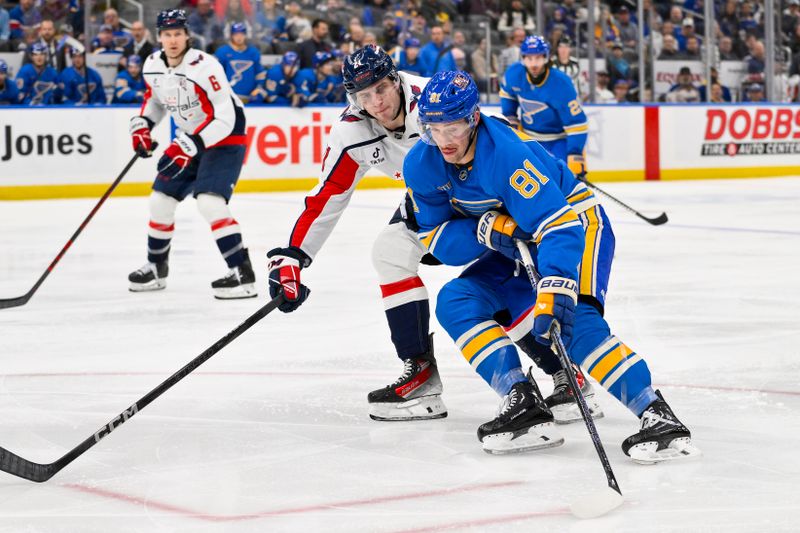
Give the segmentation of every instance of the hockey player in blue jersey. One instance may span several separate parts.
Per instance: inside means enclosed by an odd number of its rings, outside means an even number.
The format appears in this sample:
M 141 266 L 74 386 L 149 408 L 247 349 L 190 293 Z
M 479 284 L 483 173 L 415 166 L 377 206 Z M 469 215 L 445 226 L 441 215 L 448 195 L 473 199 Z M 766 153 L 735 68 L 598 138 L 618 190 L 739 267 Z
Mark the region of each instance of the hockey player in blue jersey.
M 296 92 L 295 96 L 293 100 L 293 105 L 297 107 L 302 107 L 311 102 L 325 103 L 329 93 L 333 91 L 333 86 L 332 81 L 327 78 L 331 74 L 330 67 L 333 57 L 331 53 L 326 51 L 317 51 L 312 58 L 312 67 L 299 70 L 294 80 Z
M 392 52 L 392 56 L 397 66 L 398 70 L 419 76 L 423 75 L 424 67 L 419 58 L 419 54 L 421 46 L 419 39 L 412 37 L 405 39 L 404 48 L 398 47 Z
M 142 103 L 146 89 L 146 85 L 142 73 L 142 58 L 134 54 L 127 57 L 127 63 L 126 70 L 119 73 L 116 77 L 114 95 L 112 103 Z
M 478 88 L 465 72 L 436 73 L 419 99 L 419 117 L 423 141 L 411 150 L 404 161 L 404 175 L 414 202 L 420 240 L 437 259 L 450 265 L 470 265 L 459 277 L 444 285 L 437 298 L 437 317 L 477 373 L 504 399 L 498 417 L 478 428 L 478 436 L 489 453 L 506 453 L 559 445 L 564 441 L 552 426 L 553 416 L 530 376 L 524 377 L 513 340 L 550 376 L 562 372 L 547 339 L 550 323 L 557 320 L 570 356 L 642 420 L 640 431 L 623 442 L 623 451 L 639 462 L 654 462 L 697 454 L 688 429 L 680 422 L 658 392 L 652 389 L 649 369 L 641 357 L 612 335 L 602 315 L 615 242 L 609 222 L 593 193 L 560 161 L 528 136 L 480 113 Z M 533 292 L 526 277 L 518 275 L 516 240 L 527 241 L 542 279 Z
M 521 44 L 521 61 L 508 67 L 501 83 L 500 93 L 502 114 L 513 124 L 517 125 L 527 134 L 538 141 L 554 155 L 568 163 L 570 169 L 579 177 L 586 172 L 585 147 L 588 135 L 588 123 L 575 88 L 570 77 L 557 69 L 551 67 L 549 62 L 550 46 L 543 37 L 529 36 Z
M 328 77 L 328 83 L 332 85 L 332 89 L 328 92 L 326 100 L 329 103 L 346 103 L 346 91 L 344 85 L 344 79 L 342 73 L 344 55 L 339 49 L 334 49 L 331 53 L 333 57 L 330 67 L 331 74 Z
M 16 82 L 20 95 L 21 104 L 30 105 L 48 105 L 57 103 L 60 96 L 58 92 L 58 74 L 55 69 L 45 64 L 47 51 L 46 45 L 39 43 L 34 43 L 31 47 L 31 63 L 22 66 L 16 76 Z
M 2 59 L 0 59 L 0 105 L 15 105 L 19 103 L 19 91 L 14 81 L 8 79 L 8 64 Z
M 266 82 L 267 100 L 268 103 L 281 105 L 291 105 L 295 94 L 295 78 L 298 72 L 300 63 L 299 55 L 293 51 L 289 51 L 284 54 L 280 62 L 274 65 L 268 69 Z
M 247 44 L 247 25 L 241 21 L 231 24 L 230 31 L 230 41 L 216 50 L 215 55 L 223 66 L 227 76 L 235 93 L 239 96 L 243 103 L 260 103 L 265 100 L 266 92 L 264 85 L 266 78 L 266 72 L 261 64 L 261 53 L 256 47 Z
M 84 52 L 73 49 L 71 53 L 72 66 L 65 68 L 59 76 L 59 85 L 64 104 L 71 105 L 100 104 L 107 103 L 101 76 L 97 71 L 86 66 Z

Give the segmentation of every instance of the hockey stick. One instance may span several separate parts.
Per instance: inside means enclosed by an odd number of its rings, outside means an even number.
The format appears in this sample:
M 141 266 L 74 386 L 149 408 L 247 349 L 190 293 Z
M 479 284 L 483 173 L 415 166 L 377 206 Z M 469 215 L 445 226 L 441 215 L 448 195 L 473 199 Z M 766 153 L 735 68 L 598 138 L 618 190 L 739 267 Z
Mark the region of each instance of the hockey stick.
M 136 153 L 109 187 L 91 211 L 50 264 L 31 289 L 25 294 L 19 297 L 4 299 L 0 299 L 0 309 L 10 308 L 25 305 L 31 298 L 68 250 L 76 239 L 106 200 L 125 176 L 130 169 L 139 157 Z M 152 147 L 153 151 L 157 147 L 158 143 L 153 142 Z
M 623 501 L 623 497 L 593 420 L 584 396 L 578 384 L 564 344 L 561 338 L 559 324 L 554 320 L 549 329 L 550 339 L 559 359 L 561 365 L 568 377 L 570 386 L 575 397 L 580 411 L 606 475 L 609 488 L 577 498 L 570 506 L 573 513 L 580 518 L 594 518 L 607 513 L 621 505 Z M 516 245 L 521 255 L 526 272 L 534 290 L 540 278 L 534 267 L 533 262 L 527 243 L 517 239 Z
M 651 218 L 644 216 L 643 214 L 622 202 L 593 183 L 589 181 L 584 175 L 578 177 L 578 179 L 599 192 L 616 203 L 634 214 L 638 217 L 653 225 L 660 225 L 665 224 L 668 220 L 667 214 L 663 212 L 659 215 L 657 217 Z
M 47 464 L 34 463 L 0 447 L 0 470 L 24 479 L 40 483 L 45 482 L 112 432 L 189 374 L 273 310 L 284 301 L 281 293 L 250 316 L 243 322 L 223 337 L 128 408 L 101 427 L 96 432 L 55 462 Z

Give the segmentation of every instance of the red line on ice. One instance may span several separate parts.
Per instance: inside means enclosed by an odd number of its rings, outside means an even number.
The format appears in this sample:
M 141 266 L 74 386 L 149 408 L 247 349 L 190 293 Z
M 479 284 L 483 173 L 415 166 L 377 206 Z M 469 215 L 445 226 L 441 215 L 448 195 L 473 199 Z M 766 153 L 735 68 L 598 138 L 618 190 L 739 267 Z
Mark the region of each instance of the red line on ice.
M 221 515 L 204 513 L 166 503 L 160 502 L 110 490 L 73 483 L 60 485 L 73 490 L 123 502 L 149 507 L 192 518 L 209 521 L 218 522 L 239 521 L 306 513 L 342 508 L 347 508 L 391 502 L 440 496 L 521 485 L 522 481 L 501 482 L 478 484 L 446 489 L 362 499 L 332 502 L 293 508 L 279 509 L 246 514 L 232 515 Z

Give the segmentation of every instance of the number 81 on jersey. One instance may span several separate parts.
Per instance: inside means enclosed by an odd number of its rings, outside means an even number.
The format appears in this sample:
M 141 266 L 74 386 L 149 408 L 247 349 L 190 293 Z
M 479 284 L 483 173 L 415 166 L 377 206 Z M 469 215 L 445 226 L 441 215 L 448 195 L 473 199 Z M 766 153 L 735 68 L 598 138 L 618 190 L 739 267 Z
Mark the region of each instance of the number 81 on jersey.
M 524 168 L 518 169 L 514 172 L 510 178 L 510 184 L 520 195 L 527 199 L 531 198 L 539 191 L 540 187 L 547 183 L 549 179 L 536 169 L 534 165 L 527 159 L 523 163 Z

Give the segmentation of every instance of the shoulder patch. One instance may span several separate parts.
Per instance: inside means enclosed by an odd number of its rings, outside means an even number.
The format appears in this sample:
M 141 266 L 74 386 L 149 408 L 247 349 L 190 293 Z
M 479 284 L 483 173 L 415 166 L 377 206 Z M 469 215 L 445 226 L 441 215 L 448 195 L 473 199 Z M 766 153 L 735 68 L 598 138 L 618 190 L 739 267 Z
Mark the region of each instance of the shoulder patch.
M 356 122 L 361 121 L 364 119 L 351 111 L 351 106 L 347 106 L 340 116 L 340 121 L 345 122 Z
M 204 59 L 204 55 L 202 53 L 200 54 L 199 54 L 197 59 L 189 63 L 190 66 L 194 66 L 198 64 Z

